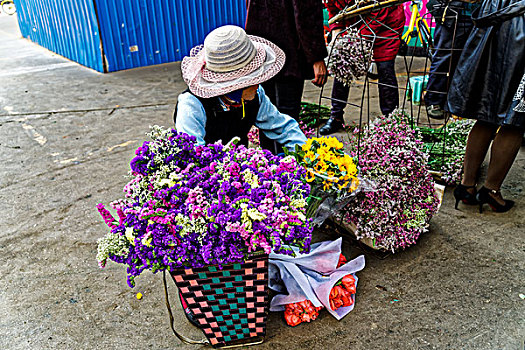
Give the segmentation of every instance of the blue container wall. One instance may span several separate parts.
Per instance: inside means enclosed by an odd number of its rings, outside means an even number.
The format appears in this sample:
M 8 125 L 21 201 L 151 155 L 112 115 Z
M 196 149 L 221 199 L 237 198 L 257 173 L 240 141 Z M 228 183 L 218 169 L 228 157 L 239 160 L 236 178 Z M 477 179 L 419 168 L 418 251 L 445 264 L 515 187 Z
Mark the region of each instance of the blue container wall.
M 192 47 L 203 42 L 206 35 L 215 28 L 227 24 L 234 24 L 244 27 L 246 15 L 245 0 L 111 0 L 94 0 L 101 30 L 104 53 L 108 71 L 113 71 L 169 62 L 178 61 L 188 54 Z
M 60 55 L 101 72 L 103 71 L 101 44 L 93 0 L 15 0 L 19 25 L 22 35 L 32 41 Z

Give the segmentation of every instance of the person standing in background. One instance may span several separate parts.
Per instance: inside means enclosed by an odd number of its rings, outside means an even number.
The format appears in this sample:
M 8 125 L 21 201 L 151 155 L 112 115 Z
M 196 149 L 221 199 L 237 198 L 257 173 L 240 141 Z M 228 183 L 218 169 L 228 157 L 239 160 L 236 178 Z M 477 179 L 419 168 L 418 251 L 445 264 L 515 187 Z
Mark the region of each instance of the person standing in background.
M 470 33 L 473 27 L 472 17 L 472 13 L 480 4 L 454 0 L 455 1 L 432 0 L 427 3 L 427 8 L 435 19 L 436 26 L 434 36 L 435 49 L 430 68 L 428 81 L 424 98 L 428 116 L 435 119 L 444 119 L 443 109 L 447 98 L 448 87 L 455 71 L 461 52 Z
M 463 164 L 464 171 L 461 184 L 455 188 L 456 209 L 460 201 L 466 204 L 478 205 L 481 213 L 485 203 L 489 204 L 494 212 L 506 212 L 513 207 L 514 201 L 504 199 L 500 191 L 502 185 L 517 155 L 521 145 L 525 128 L 525 115 L 523 99 L 525 84 L 522 79 L 525 74 L 525 0 L 484 0 L 479 9 L 473 13 L 472 18 L 475 26 L 466 42 L 450 87 L 447 100 L 447 109 L 450 113 L 464 118 L 475 119 L 475 123 L 469 134 Z M 492 142 L 491 155 L 484 184 L 478 191 L 476 188 L 479 171 Z
M 402 4 L 371 12 L 368 16 L 364 17 L 363 23 L 359 23 L 357 28 L 364 38 L 376 37 L 373 46 L 373 61 L 377 64 L 379 99 L 381 112 L 385 115 L 390 114 L 399 104 L 398 85 L 395 70 L 395 61 L 401 42 L 400 38 L 404 28 L 405 16 Z M 342 128 L 344 123 L 344 110 L 349 93 L 349 88 L 335 78 L 332 90 L 332 106 L 330 119 L 320 129 L 320 134 L 325 135 L 331 134 Z M 347 6 L 352 5 L 355 0 L 327 0 L 326 5 L 331 19 Z M 333 41 L 339 33 L 354 24 L 357 18 L 353 18 L 347 21 L 335 23 L 330 26 Z
M 270 80 L 262 84 L 266 94 L 281 113 L 287 114 L 293 118 L 298 119 L 301 107 L 301 102 L 305 80 L 312 79 L 312 83 L 319 87 L 327 82 L 327 71 L 324 59 L 328 55 L 324 38 L 323 19 L 323 6 L 321 0 L 246 0 L 247 9 L 246 30 L 248 34 L 259 36 L 272 42 L 284 51 L 286 58 L 286 62 L 280 73 Z M 267 142 L 274 142 L 261 136 L 261 146 L 268 148 Z

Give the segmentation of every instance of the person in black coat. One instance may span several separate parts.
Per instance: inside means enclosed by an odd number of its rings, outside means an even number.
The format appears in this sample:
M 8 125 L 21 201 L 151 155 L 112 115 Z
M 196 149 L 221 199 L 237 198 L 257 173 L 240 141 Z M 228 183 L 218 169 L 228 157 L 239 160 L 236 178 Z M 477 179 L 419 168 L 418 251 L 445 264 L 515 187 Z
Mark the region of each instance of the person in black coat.
M 503 198 L 500 191 L 501 186 L 512 165 L 521 145 L 525 126 L 525 113 L 519 109 L 516 97 L 523 89 L 519 84 L 525 72 L 525 0 L 485 0 L 479 9 L 473 13 L 474 28 L 467 41 L 451 84 L 448 97 L 448 111 L 458 116 L 477 120 L 469 135 L 464 161 L 464 172 L 461 184 L 457 186 L 454 192 L 456 200 L 456 209 L 459 201 L 469 204 L 477 204 L 482 212 L 483 204 L 488 203 L 495 212 L 505 212 L 511 209 L 515 202 Z M 493 138 L 491 157 L 484 186 L 476 192 L 477 175 Z
M 312 83 L 318 86 L 324 85 L 327 80 L 327 71 L 324 59 L 328 54 L 324 38 L 323 19 L 323 3 L 318 0 L 246 0 L 247 11 L 246 30 L 248 34 L 259 36 L 272 42 L 285 52 L 286 60 L 284 67 L 277 76 L 262 84 L 267 95 L 280 112 L 288 115 L 295 119 L 298 119 L 301 107 L 301 101 L 305 79 L 313 79 Z M 266 144 L 269 140 L 261 136 L 261 147 L 270 148 Z

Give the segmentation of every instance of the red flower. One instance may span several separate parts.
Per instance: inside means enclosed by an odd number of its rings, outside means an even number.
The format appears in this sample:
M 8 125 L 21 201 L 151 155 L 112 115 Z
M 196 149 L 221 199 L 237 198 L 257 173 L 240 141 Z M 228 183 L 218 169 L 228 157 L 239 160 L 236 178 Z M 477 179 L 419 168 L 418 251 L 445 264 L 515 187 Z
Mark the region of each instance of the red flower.
M 284 316 L 287 324 L 292 327 L 296 326 L 302 322 L 301 318 L 297 316 L 294 314 L 285 312 Z
M 332 289 L 329 296 L 330 306 L 334 311 L 336 310 L 343 305 L 343 303 L 341 299 L 341 295 L 343 291 L 343 290 L 339 285 L 335 285 Z
M 317 318 L 322 307 L 315 307 L 309 300 L 305 300 L 300 302 L 288 304 L 285 306 L 285 310 L 284 317 L 287 324 L 291 326 L 295 326 L 303 322 L 309 322 Z
M 355 294 L 356 292 L 355 281 L 354 277 L 350 274 L 342 278 L 341 282 L 345 289 L 351 294 Z
M 341 298 L 340 298 L 343 304 L 341 305 L 344 307 L 350 306 L 353 304 L 353 300 L 350 293 L 347 291 L 345 289 L 341 295 Z
M 341 253 L 339 259 L 337 266 L 337 268 L 345 264 L 346 264 L 347 261 L 345 257 L 344 257 Z
M 304 322 L 310 322 L 311 320 L 310 314 L 309 314 L 305 312 L 305 314 L 304 312 L 301 316 L 301 320 Z
M 353 304 L 352 294 L 355 294 L 356 290 L 355 285 L 355 278 L 350 274 L 345 276 L 339 281 L 336 284 L 332 289 L 329 296 L 330 307 L 334 311 L 341 307 L 345 307 L 350 306 Z
M 334 299 L 329 299 L 330 307 L 331 309 L 335 311 L 336 309 L 337 311 L 337 308 L 334 302 Z
M 338 289 L 335 288 L 338 286 L 334 286 L 331 291 L 329 297 L 329 299 L 336 299 L 338 296 Z

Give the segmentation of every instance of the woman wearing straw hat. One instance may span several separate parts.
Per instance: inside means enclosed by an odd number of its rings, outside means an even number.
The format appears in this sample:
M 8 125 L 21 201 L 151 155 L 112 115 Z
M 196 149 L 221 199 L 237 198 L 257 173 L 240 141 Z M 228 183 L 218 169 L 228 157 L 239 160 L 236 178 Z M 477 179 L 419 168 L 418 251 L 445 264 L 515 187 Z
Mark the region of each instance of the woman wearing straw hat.
M 195 47 L 190 51 L 190 56 L 185 57 L 181 64 L 182 75 L 189 89 L 179 95 L 174 117 L 177 131 L 196 136 L 198 144 L 213 143 L 219 140 L 227 143 L 234 137 L 240 137 L 240 143 L 247 145 L 248 141 L 247 134 L 253 125 L 257 126 L 267 137 L 290 149 L 305 142 L 306 138 L 296 121 L 287 115 L 280 113 L 265 94 L 263 89 L 259 84 L 275 76 L 284 65 L 285 56 L 282 50 L 272 43 L 260 37 L 247 35 L 243 29 L 237 26 L 227 25 L 216 29 L 209 33 L 203 44 Z M 178 293 L 187 318 L 195 325 L 199 326 L 180 293 Z
M 179 96 L 174 118 L 177 130 L 195 136 L 199 144 L 212 143 L 221 140 L 226 143 L 234 137 L 240 137 L 240 143 L 247 145 L 248 141 L 247 135 L 251 127 L 255 125 L 269 138 L 290 149 L 305 142 L 306 138 L 296 121 L 287 115 L 280 113 L 265 94 L 263 89 L 259 84 L 275 76 L 283 66 L 285 59 L 284 53 L 274 44 L 260 37 L 247 35 L 243 29 L 237 26 L 227 25 L 214 30 L 204 39 L 204 45 L 194 46 L 189 55 L 183 59 L 181 66 L 183 78 L 190 88 Z

